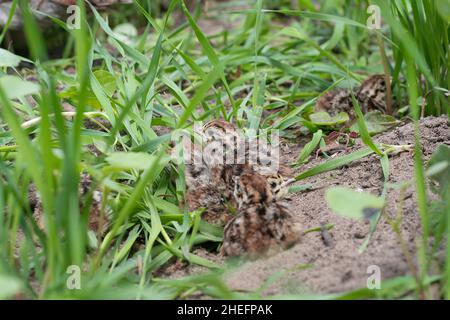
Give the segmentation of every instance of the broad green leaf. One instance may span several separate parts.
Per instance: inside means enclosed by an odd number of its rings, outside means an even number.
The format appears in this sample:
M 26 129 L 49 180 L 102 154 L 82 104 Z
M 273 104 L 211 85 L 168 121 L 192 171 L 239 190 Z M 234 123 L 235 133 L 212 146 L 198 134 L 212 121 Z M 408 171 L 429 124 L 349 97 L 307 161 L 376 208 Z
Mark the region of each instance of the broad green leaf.
M 393 117 L 389 115 L 384 114 L 379 111 L 372 111 L 365 114 L 364 118 L 366 125 L 368 131 L 370 135 L 375 135 L 383 132 L 401 123 Z M 357 123 L 352 125 L 351 130 L 359 133 L 359 128 Z
M 334 116 L 329 115 L 327 112 L 316 112 L 318 113 L 314 113 L 309 116 L 312 123 L 316 125 L 323 126 L 333 126 L 345 123 L 349 120 L 349 118 L 348 114 L 344 112 L 340 112 L 340 113 Z
M 450 147 L 441 143 L 433 154 L 430 159 L 428 163 L 428 169 L 427 174 L 436 184 L 434 190 L 441 195 L 445 195 L 445 193 L 450 187 Z
M 25 96 L 38 93 L 39 91 L 39 85 L 28 81 L 22 80 L 21 78 L 14 76 L 6 75 L 0 78 L 0 85 L 8 98 L 10 99 L 14 99 Z
M 360 192 L 344 187 L 334 187 L 327 190 L 325 195 L 328 206 L 336 213 L 345 217 L 360 219 L 370 219 L 382 209 L 384 205 L 384 200 L 381 198 L 365 192 Z
M 97 91 L 103 89 L 104 94 L 108 97 L 111 97 L 114 93 L 117 87 L 115 78 L 111 73 L 105 70 L 96 70 L 93 74 L 96 79 L 91 79 L 91 84 L 92 88 L 88 88 L 86 95 L 86 104 L 96 109 L 101 109 L 103 106 L 101 101 L 108 98 L 101 99 L 103 98 L 97 96 L 96 94 L 101 94 Z M 78 103 L 79 90 L 79 86 L 70 86 L 65 90 L 59 93 L 59 97 L 66 99 L 70 99 L 77 103 Z M 97 79 L 98 84 L 94 83 Z M 106 103 L 110 103 L 107 100 Z M 100 84 L 100 86 L 97 85 Z
M 109 72 L 105 70 L 100 69 L 93 72 L 93 73 L 95 77 L 103 88 L 106 94 L 110 97 L 113 95 L 117 87 L 116 84 L 116 80 L 114 76 Z
M 0 299 L 7 299 L 11 298 L 16 294 L 20 292 L 22 288 L 22 282 L 17 278 L 3 274 L 2 276 L 0 273 Z
M 2 48 L 0 48 L 0 67 L 17 67 L 21 61 L 26 61 L 31 63 L 31 61 L 27 59 L 14 54 Z
M 115 26 L 113 30 L 113 31 L 115 35 L 115 38 L 132 47 L 136 46 L 135 45 L 135 40 L 138 34 L 138 32 L 135 26 L 129 23 L 125 23 Z
M 430 166 L 429 167 L 425 173 L 427 177 L 437 176 L 437 175 L 442 173 L 446 171 L 446 169 L 450 166 L 450 162 L 447 160 L 443 160 L 441 161 L 436 163 Z
M 114 152 L 109 155 L 105 160 L 113 167 L 123 169 L 135 169 L 142 170 L 147 169 L 149 165 L 155 158 L 155 157 L 149 154 L 141 152 Z

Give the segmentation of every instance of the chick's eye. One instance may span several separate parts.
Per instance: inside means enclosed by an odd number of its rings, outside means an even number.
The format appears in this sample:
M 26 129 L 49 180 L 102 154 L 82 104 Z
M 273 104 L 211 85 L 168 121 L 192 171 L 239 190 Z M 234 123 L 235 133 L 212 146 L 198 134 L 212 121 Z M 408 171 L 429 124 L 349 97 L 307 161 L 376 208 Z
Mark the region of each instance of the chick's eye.
M 270 185 L 273 189 L 274 188 L 277 186 L 277 183 L 275 182 L 271 182 Z

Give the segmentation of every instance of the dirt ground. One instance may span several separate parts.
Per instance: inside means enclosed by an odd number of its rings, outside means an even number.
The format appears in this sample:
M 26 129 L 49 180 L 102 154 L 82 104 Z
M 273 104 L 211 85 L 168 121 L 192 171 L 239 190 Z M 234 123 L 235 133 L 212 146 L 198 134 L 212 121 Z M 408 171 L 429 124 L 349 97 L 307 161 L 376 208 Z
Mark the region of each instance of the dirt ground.
M 376 156 L 370 156 L 355 162 L 350 165 L 303 180 L 299 184 L 309 183 L 314 185 L 313 189 L 296 193 L 291 198 L 291 208 L 306 231 L 324 224 L 333 224 L 328 241 L 324 241 L 320 232 L 313 232 L 305 234 L 300 242 L 290 249 L 273 256 L 243 263 L 225 273 L 225 281 L 233 290 L 244 291 L 252 290 L 261 286 L 269 278 L 282 270 L 286 273 L 265 290 L 265 295 L 282 294 L 335 293 L 367 286 L 367 268 L 372 265 L 379 266 L 383 280 L 410 273 L 397 238 L 385 216 L 381 218 L 366 250 L 360 254 L 359 249 L 369 232 L 369 222 L 357 221 L 336 215 L 327 206 L 324 196 L 326 189 L 333 186 L 345 186 L 379 195 L 382 190 L 384 180 L 380 163 Z M 450 144 L 450 130 L 447 116 L 437 118 L 429 117 L 420 122 L 424 160 L 428 159 L 439 144 Z M 420 220 L 416 205 L 414 188 L 410 187 L 405 194 L 402 233 L 409 246 L 411 253 L 414 254 L 416 240 L 420 233 Z M 390 156 L 390 183 L 408 181 L 414 178 L 414 169 L 413 152 L 404 152 Z M 375 142 L 397 145 L 414 144 L 414 130 L 411 122 L 375 137 Z M 202 268 L 194 267 L 178 268 L 168 268 L 162 273 L 169 277 L 174 278 L 184 275 L 201 272 Z M 287 163 L 293 163 L 303 145 L 287 145 L 282 148 L 282 158 Z M 387 196 L 386 214 L 393 217 L 396 213 L 399 196 L 398 191 L 390 190 Z M 196 253 L 216 262 L 223 263 L 224 259 L 202 249 L 197 249 Z M 316 158 L 298 170 L 301 172 L 324 161 L 324 158 Z M 361 148 L 361 142 L 357 142 L 348 152 Z

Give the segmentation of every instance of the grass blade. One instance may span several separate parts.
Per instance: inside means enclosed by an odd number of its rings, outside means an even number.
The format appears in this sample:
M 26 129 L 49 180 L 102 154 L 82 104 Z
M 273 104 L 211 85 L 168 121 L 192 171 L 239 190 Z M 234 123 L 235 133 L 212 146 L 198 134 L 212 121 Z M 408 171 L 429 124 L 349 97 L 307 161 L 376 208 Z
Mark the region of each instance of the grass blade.
M 350 154 L 333 159 L 307 170 L 296 176 L 294 179 L 298 181 L 315 175 L 335 169 L 357 160 L 365 157 L 373 153 L 373 150 L 368 148 L 366 149 L 362 149 L 354 152 Z

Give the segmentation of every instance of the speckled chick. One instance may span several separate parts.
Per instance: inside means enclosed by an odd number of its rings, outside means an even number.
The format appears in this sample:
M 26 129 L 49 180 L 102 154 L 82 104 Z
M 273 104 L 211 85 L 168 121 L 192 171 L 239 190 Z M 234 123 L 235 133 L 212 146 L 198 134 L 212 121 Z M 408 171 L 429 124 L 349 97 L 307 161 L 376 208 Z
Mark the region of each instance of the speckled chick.
M 276 199 L 268 183 L 267 178 L 254 172 L 253 174 L 243 174 L 236 180 L 235 195 L 238 202 L 238 215 L 225 226 L 224 233 L 224 238 L 221 250 L 222 254 L 229 256 L 246 256 L 253 259 L 263 255 L 272 254 L 280 250 L 288 248 L 300 240 L 301 228 L 285 202 Z
M 357 99 L 363 113 L 375 110 L 378 110 L 384 113 L 386 112 L 386 97 L 387 87 L 384 75 L 376 74 L 367 78 L 354 93 L 355 99 Z M 316 101 L 315 111 L 326 111 L 331 115 L 335 115 L 342 111 L 347 113 L 351 118 L 355 118 L 351 90 L 339 88 L 326 93 Z

